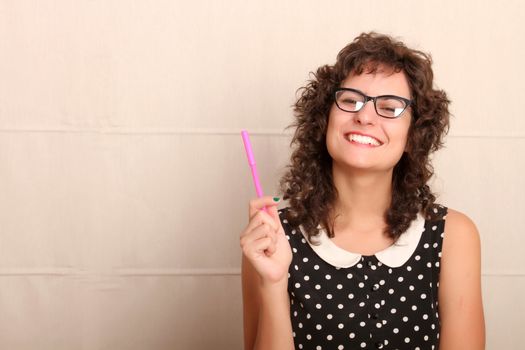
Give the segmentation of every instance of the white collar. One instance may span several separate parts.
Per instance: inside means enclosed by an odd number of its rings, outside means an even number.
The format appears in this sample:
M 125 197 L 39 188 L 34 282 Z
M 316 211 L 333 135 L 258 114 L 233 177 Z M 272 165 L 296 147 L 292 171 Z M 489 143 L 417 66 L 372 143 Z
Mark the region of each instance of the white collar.
M 414 252 L 419 242 L 424 229 L 425 219 L 419 213 L 415 220 L 413 220 L 409 227 L 398 239 L 395 243 L 381 251 L 373 255 L 382 263 L 390 267 L 399 267 L 408 261 Z M 318 235 L 312 238 L 314 245 L 307 239 L 306 240 L 310 246 L 319 257 L 328 263 L 336 267 L 347 268 L 356 265 L 361 259 L 362 255 L 345 250 L 336 245 L 328 236 L 324 230 L 321 230 Z M 303 229 L 301 229 L 302 234 L 307 238 Z

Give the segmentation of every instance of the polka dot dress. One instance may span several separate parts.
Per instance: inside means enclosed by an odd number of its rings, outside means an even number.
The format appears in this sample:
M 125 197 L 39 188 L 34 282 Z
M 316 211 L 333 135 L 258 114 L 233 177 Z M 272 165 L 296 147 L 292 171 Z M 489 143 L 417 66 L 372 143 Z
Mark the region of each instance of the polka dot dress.
M 375 255 L 363 256 L 348 252 L 347 266 L 339 266 L 335 263 L 330 249 L 326 249 L 327 243 L 315 245 L 309 243 L 298 227 L 292 227 L 286 220 L 286 209 L 280 211 L 281 220 L 292 249 L 293 257 L 289 271 L 288 290 L 290 298 L 293 335 L 296 349 L 438 349 L 440 325 L 438 309 L 438 295 L 440 263 L 446 208 L 437 205 L 435 211 L 440 219 L 426 222 L 421 216 L 421 227 L 411 225 L 411 245 L 402 240 L 403 234 L 396 244 Z

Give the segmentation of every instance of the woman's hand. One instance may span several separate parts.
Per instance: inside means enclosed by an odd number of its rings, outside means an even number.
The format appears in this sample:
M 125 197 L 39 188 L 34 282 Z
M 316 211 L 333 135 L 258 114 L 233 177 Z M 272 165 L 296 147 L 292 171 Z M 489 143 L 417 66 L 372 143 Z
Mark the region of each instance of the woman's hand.
M 267 196 L 250 201 L 249 210 L 249 223 L 241 235 L 240 243 L 243 253 L 257 272 L 261 279 L 263 285 L 280 283 L 287 278 L 288 269 L 292 259 L 292 254 L 290 246 L 279 219 L 277 211 L 277 206 L 278 202 Z M 266 207 L 266 211 L 262 209 Z

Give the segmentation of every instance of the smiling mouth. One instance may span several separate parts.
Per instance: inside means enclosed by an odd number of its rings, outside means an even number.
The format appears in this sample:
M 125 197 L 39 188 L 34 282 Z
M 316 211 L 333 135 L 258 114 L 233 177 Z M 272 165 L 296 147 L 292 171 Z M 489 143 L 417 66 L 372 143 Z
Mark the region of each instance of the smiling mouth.
M 379 146 L 383 144 L 378 140 L 372 137 L 368 136 L 350 133 L 351 134 L 346 134 L 345 137 L 348 141 L 357 143 L 365 145 L 375 146 Z

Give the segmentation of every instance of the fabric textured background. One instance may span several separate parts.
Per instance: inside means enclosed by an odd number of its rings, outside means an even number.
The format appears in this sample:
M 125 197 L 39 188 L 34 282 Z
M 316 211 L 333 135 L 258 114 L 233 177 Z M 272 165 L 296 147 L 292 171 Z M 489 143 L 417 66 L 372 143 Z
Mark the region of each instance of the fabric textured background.
M 525 212 L 523 173 L 525 169 L 525 120 L 523 112 L 525 69 L 524 19 L 525 3 L 517 0 L 498 3 L 483 1 L 330 1 L 233 1 L 0 0 L 0 349 L 116 349 L 240 349 L 242 344 L 239 233 L 245 224 L 247 201 L 254 193 L 239 134 L 241 127 L 250 130 L 263 186 L 272 195 L 289 154 L 289 132 L 283 129 L 290 123 L 295 92 L 319 65 L 334 62 L 337 52 L 360 32 L 374 30 L 400 36 L 410 45 L 433 53 L 437 83 L 450 94 L 454 116 L 446 148 L 434 157 L 437 175 L 433 182 L 443 204 L 469 214 L 479 226 L 483 247 L 483 287 L 489 349 L 515 349 L 521 346 L 520 334 L 524 322 L 525 266 L 521 213 Z

